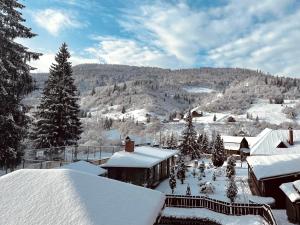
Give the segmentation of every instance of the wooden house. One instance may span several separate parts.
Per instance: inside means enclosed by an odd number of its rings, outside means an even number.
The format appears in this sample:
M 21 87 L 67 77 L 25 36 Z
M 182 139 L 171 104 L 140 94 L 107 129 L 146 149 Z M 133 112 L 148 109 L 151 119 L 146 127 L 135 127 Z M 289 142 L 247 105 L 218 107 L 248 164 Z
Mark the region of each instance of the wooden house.
M 108 178 L 115 179 L 117 180 L 151 188 L 156 186 L 163 180 L 169 177 L 170 172 L 172 167 L 175 166 L 175 156 L 178 152 L 174 150 L 161 149 L 149 146 L 143 146 L 135 147 L 134 142 L 129 139 L 125 140 L 125 151 L 117 152 L 104 164 L 101 167 L 106 169 L 108 172 L 107 174 Z
M 250 155 L 268 155 L 291 154 L 300 154 L 300 130 L 292 130 L 294 129 L 290 128 L 287 130 L 274 130 L 267 128 L 261 132 L 257 137 L 257 139 L 256 143 L 252 146 L 251 147 L 250 151 Z
M 296 181 L 282 184 L 280 187 L 280 188 L 284 193 L 286 197 L 286 212 L 288 219 L 290 222 L 300 224 L 300 180 L 298 180 Z
M 249 185 L 253 194 L 262 196 L 267 197 L 273 197 L 277 208 L 284 208 L 286 203 L 285 196 L 280 187 L 283 183 L 292 182 L 300 178 L 300 154 L 289 154 L 285 155 L 258 156 L 247 156 Z
M 200 113 L 195 110 L 193 112 L 192 110 L 191 116 L 192 114 L 192 118 L 198 117 L 202 117 L 203 116 L 203 112 L 200 112 Z
M 235 136 L 222 136 L 223 141 L 225 150 L 225 153 L 228 155 L 249 155 L 250 151 L 248 142 L 246 138 L 245 137 Z

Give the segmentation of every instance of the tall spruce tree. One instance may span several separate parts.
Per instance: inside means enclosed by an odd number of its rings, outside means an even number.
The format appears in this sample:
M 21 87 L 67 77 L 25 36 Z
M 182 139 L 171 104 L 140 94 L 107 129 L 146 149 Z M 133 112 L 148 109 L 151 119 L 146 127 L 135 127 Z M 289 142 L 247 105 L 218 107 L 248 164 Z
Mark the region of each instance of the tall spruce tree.
M 36 114 L 36 122 L 34 128 L 33 137 L 36 148 L 45 148 L 67 146 L 72 145 L 76 145 L 82 132 L 81 123 L 79 119 L 79 106 L 77 102 L 78 100 L 78 92 L 72 77 L 72 69 L 71 64 L 69 61 L 70 55 L 67 46 L 64 42 L 58 52 L 55 58 L 56 63 L 52 64 L 50 68 L 50 74 L 47 82 L 46 83 L 38 110 Z M 51 155 L 54 150 L 49 150 Z
M 24 20 L 20 11 L 25 7 L 16 0 L 2 0 L 0 3 L 0 166 L 12 169 L 20 162 L 23 152 L 21 143 L 26 134 L 26 128 L 27 120 L 24 108 L 21 102 L 24 96 L 33 90 L 33 84 L 30 72 L 33 68 L 26 63 L 31 60 L 38 59 L 40 54 L 29 51 L 27 47 L 15 42 L 15 38 L 31 38 L 35 36 L 31 31 L 31 29 L 23 25 Z
M 225 158 L 225 153 L 224 144 L 222 139 L 220 135 L 221 134 L 217 134 L 212 151 L 212 159 L 213 165 L 219 167 L 223 165 Z
M 198 153 L 197 148 L 198 150 L 197 137 L 197 133 L 195 130 L 192 120 L 192 116 L 190 110 L 187 115 L 186 122 L 186 126 L 182 133 L 183 139 L 183 140 L 180 146 L 179 147 L 181 154 L 182 154 L 186 156 L 188 155 L 192 157 L 190 158 L 196 158 L 198 157 Z

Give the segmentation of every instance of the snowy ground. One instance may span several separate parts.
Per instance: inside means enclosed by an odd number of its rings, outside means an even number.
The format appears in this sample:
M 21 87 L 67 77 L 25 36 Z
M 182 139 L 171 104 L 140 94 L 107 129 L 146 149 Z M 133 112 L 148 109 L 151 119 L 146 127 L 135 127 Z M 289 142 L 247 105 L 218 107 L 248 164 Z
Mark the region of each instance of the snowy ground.
M 277 124 L 277 125 L 284 122 L 292 122 L 292 120 L 288 119 L 285 114 L 280 111 L 286 107 L 294 107 L 298 100 L 293 101 L 289 101 L 285 100 L 285 103 L 281 105 L 282 104 L 270 104 L 268 100 L 259 99 L 256 103 L 253 104 L 251 108 L 247 111 L 248 113 L 252 114 L 253 118 L 257 118 L 255 117 L 258 116 L 260 120 L 264 120 L 265 121 L 273 124 Z M 298 124 L 300 122 L 300 118 L 298 118 L 297 120 Z
M 274 216 L 278 225 L 294 225 L 294 224 L 289 222 L 287 218 L 286 211 L 287 210 L 272 210 Z
M 224 163 L 223 167 L 216 169 L 213 167 L 209 168 L 210 159 L 203 159 L 206 167 L 205 172 L 206 176 L 199 180 L 198 179 L 199 170 L 197 168 L 197 175 L 194 177 L 192 174 L 192 169 L 190 166 L 186 174 L 187 178 L 185 179 L 184 184 L 181 184 L 180 180 L 177 179 L 176 190 L 175 188 L 174 194 L 185 195 L 186 193 L 187 184 L 189 184 L 191 189 L 191 195 L 197 195 L 204 196 L 206 195 L 200 192 L 199 183 L 211 182 L 215 188 L 214 194 L 209 194 L 208 197 L 220 200 L 230 202 L 226 195 L 226 191 L 228 180 L 225 173 L 226 169 L 226 163 Z M 236 175 L 235 179 L 238 187 L 238 194 L 235 202 L 246 203 L 250 201 L 257 203 L 265 203 L 269 204 L 273 203 L 273 198 L 266 198 L 258 196 L 253 196 L 249 187 L 247 179 L 248 179 L 248 172 L 247 165 L 244 161 L 243 167 L 240 166 L 240 162 L 237 162 L 236 171 Z M 167 194 L 171 194 L 171 190 L 169 186 L 169 182 L 167 178 L 155 189 Z M 212 181 L 212 176 L 215 170 L 217 175 L 216 181 Z M 199 163 L 200 165 L 202 158 Z
M 214 92 L 216 91 L 212 89 L 199 86 L 188 86 L 181 88 L 189 93 L 209 93 Z
M 162 214 L 164 216 L 182 218 L 205 218 L 213 220 L 221 224 L 228 225 L 266 225 L 268 224 L 262 217 L 258 216 L 251 215 L 243 216 L 231 216 L 218 213 L 211 211 L 207 209 L 199 208 L 176 208 L 168 207 L 166 208 L 165 208 Z

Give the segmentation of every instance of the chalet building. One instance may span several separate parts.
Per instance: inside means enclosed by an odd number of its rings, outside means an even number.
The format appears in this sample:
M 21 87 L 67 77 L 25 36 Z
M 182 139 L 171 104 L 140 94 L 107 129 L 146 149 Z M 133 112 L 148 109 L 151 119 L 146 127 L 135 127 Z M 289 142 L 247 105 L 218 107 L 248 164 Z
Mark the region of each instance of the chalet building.
M 118 225 L 122 224 L 139 225 L 153 225 L 157 220 L 160 215 L 165 202 L 165 195 L 157 191 L 110 179 L 68 169 L 22 169 L 0 177 L 0 225 L 30 225 L 39 224 L 56 225 L 60 224 L 67 225 Z
M 203 112 L 200 112 L 200 113 L 194 110 L 194 112 L 193 110 L 191 114 L 192 118 L 201 117 L 203 116 Z
M 225 153 L 228 155 L 249 155 L 250 153 L 249 145 L 247 140 L 245 137 L 233 136 L 222 136 L 223 141 L 225 150 Z
M 290 154 L 300 154 L 300 130 L 292 130 L 294 129 L 290 128 L 287 130 L 273 130 L 271 129 L 267 128 L 261 132 L 262 133 L 258 135 L 257 142 L 252 146 L 251 147 L 250 151 L 250 155 L 267 155 Z
M 266 197 L 273 197 L 275 200 L 276 208 L 284 208 L 286 203 L 286 199 L 285 195 L 280 188 L 280 185 L 300 179 L 300 154 L 288 154 L 284 155 L 257 156 L 251 156 L 247 157 L 248 169 L 248 175 L 249 183 L 251 190 L 254 195 L 258 195 Z
M 178 152 L 174 150 L 161 149 L 149 146 L 145 146 L 135 147 L 134 142 L 128 137 L 125 142 L 125 151 L 116 152 L 104 165 L 100 166 L 108 171 L 108 178 L 110 178 L 125 182 L 127 182 L 138 185 L 152 188 L 156 186 L 163 180 L 169 177 L 171 169 L 175 164 L 175 156 Z
M 298 180 L 296 181 L 282 184 L 280 187 L 280 188 L 284 193 L 286 197 L 286 212 L 288 219 L 290 222 L 300 224 L 300 180 Z

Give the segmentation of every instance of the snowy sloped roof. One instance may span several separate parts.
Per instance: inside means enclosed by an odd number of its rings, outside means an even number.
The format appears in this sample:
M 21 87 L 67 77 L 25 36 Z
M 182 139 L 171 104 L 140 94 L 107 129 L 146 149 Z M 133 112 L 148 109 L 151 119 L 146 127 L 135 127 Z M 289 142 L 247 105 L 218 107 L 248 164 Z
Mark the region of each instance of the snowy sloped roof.
M 139 147 L 135 147 L 134 152 L 130 152 L 122 151 L 114 153 L 113 155 L 102 167 L 106 168 L 109 167 L 124 167 L 145 168 L 149 168 L 171 157 L 178 153 L 178 151 L 174 150 L 161 149 L 153 147 L 147 146 L 143 146 Z
M 79 161 L 65 165 L 59 168 L 66 169 L 70 169 L 74 170 L 91 174 L 96 175 L 102 175 L 106 173 L 107 171 L 99 166 L 93 164 L 85 161 Z
M 252 169 L 255 175 L 258 180 L 266 178 L 278 176 L 291 174 L 300 173 L 300 154 L 288 154 L 284 155 L 279 155 L 257 156 L 248 156 L 246 159 L 249 165 Z
M 282 154 L 299 153 L 300 155 L 300 130 L 293 130 L 294 141 L 294 145 L 291 145 L 287 144 L 288 136 L 289 136 L 289 131 L 287 130 L 274 130 L 266 128 L 262 133 L 258 135 L 258 141 L 251 148 L 250 155 L 271 155 Z M 281 140 L 283 142 L 288 145 L 287 146 L 287 148 L 276 148 Z
M 59 224 L 70 225 L 118 225 L 122 224 L 139 225 L 153 225 L 164 203 L 165 196 L 160 192 L 106 178 L 79 172 L 67 169 L 51 169 L 37 170 L 28 169 L 16 171 L 4 176 L 0 177 L 0 224 L 11 225 L 55 225 Z
M 244 138 L 245 137 L 239 136 L 228 136 L 222 135 L 221 138 L 222 138 L 224 143 L 228 143 L 226 142 L 233 143 L 238 143 L 240 144 Z
M 297 180 L 297 181 L 286 183 L 285 183 L 281 185 L 280 184 L 280 188 L 291 201 L 292 202 L 294 202 L 300 200 L 300 193 L 299 195 L 300 189 L 300 180 Z
M 224 142 L 224 148 L 227 150 L 239 150 L 240 148 L 240 143 L 234 143 L 228 142 Z

